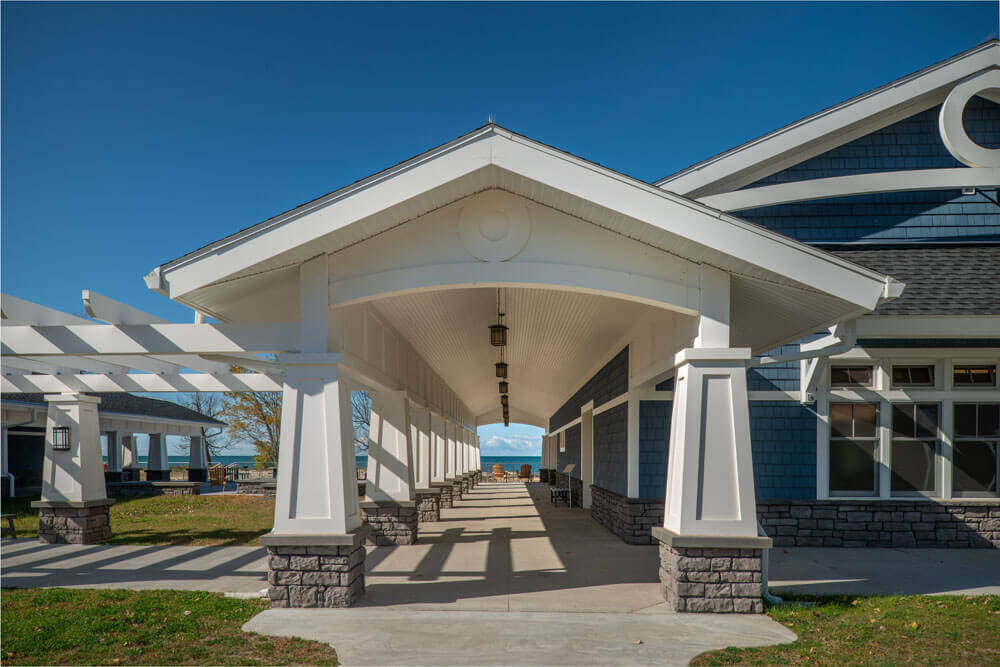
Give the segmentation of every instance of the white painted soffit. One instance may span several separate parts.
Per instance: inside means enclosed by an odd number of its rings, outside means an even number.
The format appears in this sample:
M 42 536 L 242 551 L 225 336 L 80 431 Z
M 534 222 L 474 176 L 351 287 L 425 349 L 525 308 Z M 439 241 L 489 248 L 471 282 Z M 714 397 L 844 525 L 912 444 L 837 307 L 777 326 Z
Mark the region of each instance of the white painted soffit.
M 992 40 L 946 60 L 860 95 L 717 155 L 655 182 L 661 188 L 696 199 L 733 191 L 815 156 L 925 110 L 943 102 L 948 92 L 957 82 L 986 69 L 1000 67 L 1000 42 Z
M 226 300 L 199 298 L 198 292 L 246 278 L 254 284 L 254 294 L 274 280 L 293 279 L 290 269 L 321 252 L 331 254 L 467 196 L 496 188 L 517 194 L 685 259 L 716 266 L 733 274 L 830 295 L 863 310 L 872 310 L 887 293 L 887 277 L 756 225 L 491 125 L 418 157 L 161 266 L 146 277 L 149 287 L 190 306 L 226 320 Z

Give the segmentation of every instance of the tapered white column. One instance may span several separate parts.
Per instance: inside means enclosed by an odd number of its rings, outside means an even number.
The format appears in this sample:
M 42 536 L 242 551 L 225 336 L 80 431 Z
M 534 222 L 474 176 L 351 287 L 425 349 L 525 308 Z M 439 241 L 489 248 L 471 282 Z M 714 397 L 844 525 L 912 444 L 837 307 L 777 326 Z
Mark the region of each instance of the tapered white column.
M 139 464 L 137 452 L 136 439 L 134 434 L 122 434 L 120 440 L 121 444 L 122 462 L 122 470 L 138 468 Z
M 189 439 L 189 449 L 188 480 L 202 482 L 208 481 L 208 460 L 205 442 L 203 437 L 199 436 L 191 436 Z
M 414 445 L 414 484 L 417 489 L 430 489 L 431 480 L 432 459 L 430 413 L 427 409 L 411 401 L 409 406 L 410 414 L 410 425 L 411 441 Z
M 151 433 L 149 436 L 149 446 L 147 460 L 147 466 L 146 477 L 147 481 L 169 481 L 170 475 L 170 469 L 165 435 L 158 433 Z
M 432 478 L 432 482 L 445 482 L 447 471 L 447 450 L 446 423 L 443 417 L 433 412 L 431 413 L 432 441 L 432 455 L 433 461 Z
M 106 499 L 98 420 L 99 398 L 83 394 L 58 394 L 45 396 L 48 406 L 42 479 L 41 500 L 45 502 L 84 502 Z M 53 434 L 56 428 L 69 429 L 69 449 L 54 449 Z
M 405 392 L 380 390 L 373 396 L 370 422 L 368 460 L 368 469 L 366 481 L 366 500 L 379 501 L 409 501 L 414 499 L 414 475 L 411 451 L 409 403 Z
M 106 433 L 107 451 L 107 471 L 111 473 L 120 473 L 122 456 L 121 453 L 121 446 L 117 431 L 110 431 Z
M 448 420 L 445 420 L 444 438 L 445 446 L 445 476 L 446 480 L 451 480 L 455 478 L 456 474 L 456 457 L 455 424 Z

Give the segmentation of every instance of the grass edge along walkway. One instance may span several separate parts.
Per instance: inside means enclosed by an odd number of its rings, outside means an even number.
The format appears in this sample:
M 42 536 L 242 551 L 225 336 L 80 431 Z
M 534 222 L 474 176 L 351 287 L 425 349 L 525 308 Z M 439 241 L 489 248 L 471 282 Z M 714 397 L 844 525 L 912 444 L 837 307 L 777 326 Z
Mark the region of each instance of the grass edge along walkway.
M 692 661 L 692 665 L 763 664 L 799 665 L 804 664 L 996 664 L 1000 663 L 1000 596 L 810 596 L 789 594 L 781 596 L 785 601 L 802 603 L 767 607 L 766 614 L 798 634 L 798 641 L 774 646 L 750 648 L 730 648 L 703 653 Z
M 269 607 L 267 600 L 226 598 L 219 594 L 160 590 L 145 591 L 67 589 L 6 589 L 1 590 L 0 621 L 2 625 L 2 664 L 91 664 L 95 665 L 168 664 L 222 665 L 251 664 L 283 665 L 290 664 L 337 665 L 336 652 L 328 644 L 300 639 L 272 637 L 242 631 L 241 626 L 253 616 Z

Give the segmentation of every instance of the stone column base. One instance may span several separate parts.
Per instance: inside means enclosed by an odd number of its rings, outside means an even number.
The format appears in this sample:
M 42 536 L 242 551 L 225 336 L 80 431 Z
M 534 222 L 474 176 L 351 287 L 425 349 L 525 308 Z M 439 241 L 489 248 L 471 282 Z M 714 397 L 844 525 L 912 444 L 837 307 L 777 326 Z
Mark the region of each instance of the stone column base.
M 121 472 L 121 481 L 126 482 L 140 481 L 140 468 L 124 468 Z
M 660 526 L 652 530 L 653 537 L 659 541 L 661 591 L 665 600 L 676 612 L 751 613 L 763 613 L 763 602 L 761 596 L 761 559 L 763 549 L 770 548 L 771 540 L 765 537 L 732 537 L 680 536 Z
M 431 484 L 432 488 L 440 489 L 440 508 L 453 508 L 452 484 L 449 482 L 432 482 Z
M 268 548 L 268 592 L 272 608 L 303 607 L 350 607 L 363 596 L 365 587 L 364 566 L 366 552 L 363 543 L 367 531 L 364 526 L 350 533 L 322 535 L 263 535 L 259 541 Z
M 415 489 L 415 498 L 418 523 L 436 522 L 440 521 L 440 513 L 441 489 L 436 488 L 432 489 Z
M 418 536 L 418 519 L 416 503 L 412 501 L 366 501 L 360 503 L 362 522 L 369 527 L 367 538 L 367 543 L 378 546 L 416 544 Z
M 455 478 L 451 481 L 452 487 L 452 495 L 453 507 L 455 502 L 456 501 L 461 500 L 463 490 L 461 478 Z
M 170 470 L 152 470 L 146 469 L 146 481 L 170 481 Z
M 31 506 L 39 509 L 39 525 L 38 534 L 40 542 L 48 544 L 94 544 L 104 542 L 112 537 L 108 508 L 116 502 L 112 498 L 87 501 L 32 501 Z
M 187 472 L 187 477 L 188 481 L 203 482 L 208 482 L 208 473 L 207 469 L 201 469 L 189 468 Z

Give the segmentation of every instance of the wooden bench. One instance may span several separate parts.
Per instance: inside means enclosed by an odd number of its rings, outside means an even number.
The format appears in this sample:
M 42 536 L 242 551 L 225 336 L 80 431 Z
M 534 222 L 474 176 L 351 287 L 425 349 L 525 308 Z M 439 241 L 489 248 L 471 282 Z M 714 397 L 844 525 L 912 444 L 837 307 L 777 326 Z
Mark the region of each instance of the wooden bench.
M 3 519 L 7 521 L 9 531 L 10 531 L 12 539 L 16 539 L 16 530 L 14 522 L 15 514 L 0 514 L 0 519 Z

